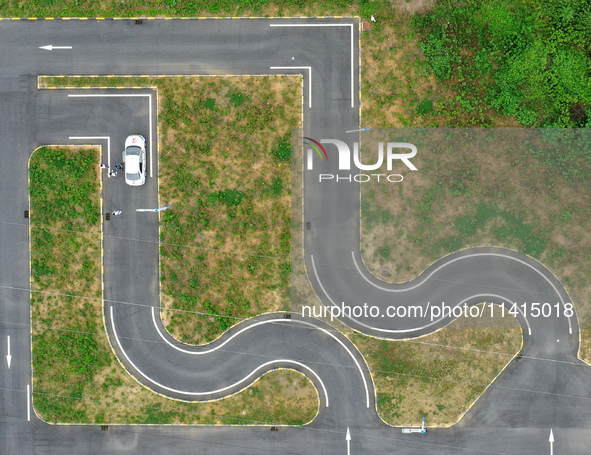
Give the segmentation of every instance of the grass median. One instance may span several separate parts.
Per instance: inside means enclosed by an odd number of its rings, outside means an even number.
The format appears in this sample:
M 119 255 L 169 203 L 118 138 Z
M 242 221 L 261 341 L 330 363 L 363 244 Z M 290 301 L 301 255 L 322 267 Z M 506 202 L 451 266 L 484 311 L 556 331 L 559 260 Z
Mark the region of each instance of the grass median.
M 67 148 L 45 147 L 34 152 L 30 162 L 31 238 L 33 373 L 33 403 L 38 416 L 51 423 L 246 424 L 278 424 L 301 425 L 315 417 L 319 404 L 315 387 L 301 374 L 291 370 L 279 370 L 270 372 L 238 394 L 219 401 L 203 403 L 188 403 L 173 401 L 157 395 L 138 384 L 118 363 L 108 344 L 102 316 L 100 197 L 98 153 L 95 148 Z
M 433 334 L 413 340 L 403 341 L 380 340 L 356 334 L 349 336 L 366 358 L 376 385 L 377 409 L 383 420 L 392 425 L 419 425 L 424 415 L 429 426 L 448 426 L 457 422 L 521 348 L 522 338 L 518 323 L 512 318 L 490 317 L 488 305 L 479 321 L 479 327 L 474 327 L 474 322 L 465 317 L 459 318 L 449 326 Z
M 576 308 L 583 333 L 582 358 L 589 358 L 587 338 L 591 321 L 591 308 L 588 303 L 591 296 L 587 265 L 591 260 L 591 210 L 589 206 L 591 171 L 587 158 L 591 135 L 585 130 L 530 129 L 511 130 L 425 129 L 423 151 L 412 160 L 419 171 L 404 171 L 405 179 L 402 183 L 390 184 L 373 182 L 361 184 L 362 249 L 365 265 L 383 281 L 402 282 L 412 279 L 440 257 L 463 248 L 475 246 L 496 246 L 509 248 L 532 256 L 550 269 L 564 284 Z M 538 296 L 532 296 L 532 301 L 538 301 Z M 553 305 L 558 302 L 543 300 Z M 411 133 L 401 129 L 400 134 Z

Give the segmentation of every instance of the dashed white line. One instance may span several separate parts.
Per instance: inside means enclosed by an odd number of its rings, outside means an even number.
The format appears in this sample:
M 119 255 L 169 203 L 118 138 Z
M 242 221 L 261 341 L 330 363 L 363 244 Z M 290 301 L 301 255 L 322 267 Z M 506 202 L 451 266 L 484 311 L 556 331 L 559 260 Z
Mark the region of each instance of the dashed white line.
M 30 390 L 30 386 L 28 383 L 26 388 L 27 390 L 26 395 L 27 393 L 27 421 L 30 421 L 31 419 L 31 403 Z

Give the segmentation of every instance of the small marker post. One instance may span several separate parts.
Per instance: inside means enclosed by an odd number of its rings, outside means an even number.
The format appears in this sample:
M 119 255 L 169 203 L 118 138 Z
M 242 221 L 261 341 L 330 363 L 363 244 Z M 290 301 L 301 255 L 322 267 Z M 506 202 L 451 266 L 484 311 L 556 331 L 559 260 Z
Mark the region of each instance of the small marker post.
M 165 207 L 153 209 L 136 209 L 136 212 L 155 212 L 155 213 L 167 210 L 172 208 L 172 206 L 165 206 Z

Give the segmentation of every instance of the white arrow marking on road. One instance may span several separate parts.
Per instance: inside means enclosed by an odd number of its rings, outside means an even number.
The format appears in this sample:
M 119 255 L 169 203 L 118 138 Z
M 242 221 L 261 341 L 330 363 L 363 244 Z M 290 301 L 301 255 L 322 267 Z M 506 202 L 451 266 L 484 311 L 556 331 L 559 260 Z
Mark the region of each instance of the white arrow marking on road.
M 346 439 L 347 443 L 347 455 L 350 455 L 350 445 L 351 437 L 349 427 L 347 429 Z
M 553 450 L 554 438 L 552 428 L 550 434 L 549 438 L 550 446 L 551 452 L 550 450 L 550 455 L 553 455 Z
M 48 45 L 39 47 L 41 49 L 48 50 L 50 51 L 56 49 L 72 49 L 72 46 L 59 46 Z
M 9 370 L 10 369 L 11 363 L 11 359 L 12 357 L 10 351 L 10 336 L 7 336 L 7 342 L 8 350 L 6 358 L 7 360 Z

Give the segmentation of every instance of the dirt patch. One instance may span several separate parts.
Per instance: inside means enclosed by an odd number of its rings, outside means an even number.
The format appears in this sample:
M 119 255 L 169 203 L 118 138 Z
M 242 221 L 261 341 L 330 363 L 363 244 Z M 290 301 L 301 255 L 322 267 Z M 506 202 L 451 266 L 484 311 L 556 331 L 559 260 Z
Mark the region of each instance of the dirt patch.
M 435 3 L 435 0 L 390 0 L 390 3 L 393 8 L 410 13 L 410 14 L 423 13 L 431 10 Z

